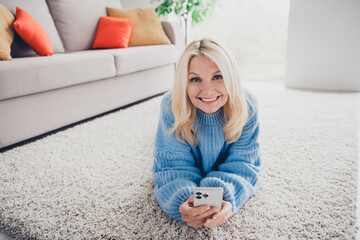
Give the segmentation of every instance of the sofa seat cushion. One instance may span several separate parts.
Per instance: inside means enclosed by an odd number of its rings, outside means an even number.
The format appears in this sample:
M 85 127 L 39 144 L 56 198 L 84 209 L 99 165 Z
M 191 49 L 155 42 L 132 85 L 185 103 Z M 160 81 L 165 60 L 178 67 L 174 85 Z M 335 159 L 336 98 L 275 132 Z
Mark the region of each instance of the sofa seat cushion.
M 175 64 L 177 59 L 176 58 L 176 47 L 173 45 L 154 45 L 152 46 L 143 46 L 131 47 L 122 49 L 100 50 L 96 50 L 103 52 L 108 53 L 113 55 L 115 59 L 116 71 L 116 75 L 122 75 L 143 70 L 162 66 L 170 64 Z
M 0 100 L 27 95 L 70 86 L 96 80 L 113 77 L 116 75 L 114 63 L 114 57 L 108 53 L 99 53 L 94 54 L 94 52 L 87 51 L 64 54 L 55 54 L 50 57 L 41 57 L 19 58 L 0 63 Z

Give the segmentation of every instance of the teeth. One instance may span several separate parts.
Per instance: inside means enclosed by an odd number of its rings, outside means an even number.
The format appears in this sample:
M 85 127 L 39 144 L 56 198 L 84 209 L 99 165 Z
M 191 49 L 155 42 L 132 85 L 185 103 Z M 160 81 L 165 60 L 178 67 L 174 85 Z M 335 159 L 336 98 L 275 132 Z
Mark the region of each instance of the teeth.
M 216 97 L 209 99 L 199 98 L 203 101 L 208 102 L 214 101 L 218 98 Z

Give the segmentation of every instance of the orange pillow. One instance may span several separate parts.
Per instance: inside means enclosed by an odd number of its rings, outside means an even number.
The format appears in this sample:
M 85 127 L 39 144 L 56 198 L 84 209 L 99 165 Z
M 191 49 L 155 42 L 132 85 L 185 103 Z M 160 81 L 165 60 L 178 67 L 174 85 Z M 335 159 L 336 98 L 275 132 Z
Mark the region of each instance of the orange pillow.
M 135 24 L 134 24 L 129 42 L 129 46 L 153 45 L 160 44 L 172 44 L 163 29 L 162 24 L 156 14 L 154 9 L 144 9 L 140 8 L 132 9 L 120 9 L 107 7 L 107 12 L 110 17 L 115 17 L 129 19 L 135 19 Z
M 132 19 L 126 19 L 116 18 L 103 16 L 99 18 L 99 23 L 96 36 L 92 48 L 127 48 L 129 41 L 133 24 L 136 22 Z
M 16 19 L 13 25 L 15 30 L 20 36 L 38 55 L 43 56 L 51 56 L 53 53 L 51 42 L 50 38 L 46 32 L 36 20 L 28 13 L 24 10 L 16 6 Z

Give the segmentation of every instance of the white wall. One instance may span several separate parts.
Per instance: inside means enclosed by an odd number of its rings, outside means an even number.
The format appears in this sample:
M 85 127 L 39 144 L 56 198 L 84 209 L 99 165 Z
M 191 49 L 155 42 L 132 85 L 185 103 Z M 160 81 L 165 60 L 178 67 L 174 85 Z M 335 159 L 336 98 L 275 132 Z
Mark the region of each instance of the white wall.
M 243 80 L 254 80 L 284 82 L 285 76 L 286 49 L 290 0 L 221 0 L 215 7 L 212 15 L 207 18 L 203 23 L 194 26 L 192 30 L 194 40 L 206 37 L 214 37 L 219 38 L 227 45 L 234 55 L 240 68 L 240 73 Z
M 120 0 L 122 7 L 126 9 L 137 8 L 154 8 L 153 3 L 152 5 L 151 0 Z
M 285 83 L 286 87 L 322 90 L 355 91 L 360 91 L 360 0 L 291 0 L 290 5 L 289 27 L 288 32 L 287 55 L 287 61 Z

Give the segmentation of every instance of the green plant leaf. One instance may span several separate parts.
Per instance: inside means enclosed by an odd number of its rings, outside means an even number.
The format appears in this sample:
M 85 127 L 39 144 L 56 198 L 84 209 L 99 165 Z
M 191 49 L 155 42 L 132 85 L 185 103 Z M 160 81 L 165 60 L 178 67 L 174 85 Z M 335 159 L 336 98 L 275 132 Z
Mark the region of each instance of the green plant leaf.
M 173 12 L 177 15 L 187 19 L 190 14 L 192 17 L 192 25 L 198 24 L 204 21 L 204 19 L 210 15 L 213 8 L 218 2 L 218 0 L 151 0 L 151 3 L 160 2 L 159 6 L 157 6 L 155 10 L 158 16 L 169 14 Z

